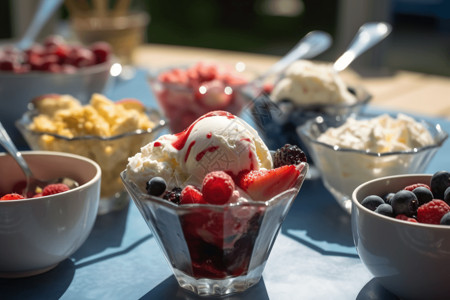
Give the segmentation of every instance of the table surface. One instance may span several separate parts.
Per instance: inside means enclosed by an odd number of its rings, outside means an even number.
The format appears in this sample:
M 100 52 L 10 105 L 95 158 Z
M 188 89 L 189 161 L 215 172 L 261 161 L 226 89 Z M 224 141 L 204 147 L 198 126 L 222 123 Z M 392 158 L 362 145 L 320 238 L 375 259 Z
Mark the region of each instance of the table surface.
M 398 299 L 378 284 L 361 262 L 356 252 L 352 238 L 350 217 L 336 202 L 319 180 L 306 180 L 286 219 L 268 261 L 261 281 L 246 292 L 225 299 L 366 299 Z M 126 209 L 98 217 L 92 232 L 81 248 L 51 271 L 33 277 L 18 279 L 0 279 L 0 299 L 201 299 L 179 287 L 154 237 L 140 215 L 133 202 Z M 450 120 L 446 119 L 450 113 L 448 101 L 441 100 L 429 105 L 430 99 L 443 99 L 450 94 L 449 79 L 426 75 L 401 72 L 393 78 L 368 79 L 367 83 L 376 96 L 368 111 L 387 111 L 413 108 L 412 113 L 422 115 L 433 123 L 439 122 L 446 131 L 450 133 Z M 148 45 L 138 51 L 140 66 L 150 67 L 167 62 L 173 56 L 171 63 L 183 60 L 178 56 L 183 52 L 186 59 L 201 55 L 205 57 L 220 57 L 222 52 L 202 49 L 187 49 L 157 45 Z M 106 93 L 113 100 L 125 97 L 141 98 L 147 105 L 157 106 L 146 81 L 146 70 L 138 69 L 132 80 L 118 79 Z M 450 166 L 450 144 L 447 140 L 428 166 L 427 172 L 431 173 Z M 245 54 L 255 65 L 270 64 L 274 61 L 272 57 Z M 402 99 L 410 98 L 413 93 L 421 107 L 402 107 Z M 447 115 L 441 114 L 445 109 L 433 111 L 424 108 L 442 103 L 447 109 Z M 420 99 L 420 93 L 426 94 L 426 90 L 433 91 L 433 97 Z M 394 90 L 395 101 L 384 99 L 382 95 L 393 94 L 389 90 Z M 223 56 L 233 60 L 237 54 L 226 52 Z M 416 86 L 416 92 L 409 89 L 409 85 Z

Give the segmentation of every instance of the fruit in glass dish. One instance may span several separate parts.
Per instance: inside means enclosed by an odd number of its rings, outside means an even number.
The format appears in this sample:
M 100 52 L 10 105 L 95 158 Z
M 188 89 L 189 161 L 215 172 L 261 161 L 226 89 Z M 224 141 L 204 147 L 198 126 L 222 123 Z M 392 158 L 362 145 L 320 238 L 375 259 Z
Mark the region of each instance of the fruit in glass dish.
M 273 163 L 272 154 L 261 140 L 257 132 L 241 119 L 226 111 L 214 111 L 200 117 L 182 132 L 162 136 L 142 148 L 140 152 L 130 158 L 126 169 L 121 175 L 126 188 L 149 226 L 155 234 L 172 268 L 180 286 L 201 295 L 223 295 L 235 292 L 241 292 L 258 282 L 280 227 L 305 178 L 308 166 L 302 151 L 295 146 L 287 146 L 275 152 L 277 164 Z

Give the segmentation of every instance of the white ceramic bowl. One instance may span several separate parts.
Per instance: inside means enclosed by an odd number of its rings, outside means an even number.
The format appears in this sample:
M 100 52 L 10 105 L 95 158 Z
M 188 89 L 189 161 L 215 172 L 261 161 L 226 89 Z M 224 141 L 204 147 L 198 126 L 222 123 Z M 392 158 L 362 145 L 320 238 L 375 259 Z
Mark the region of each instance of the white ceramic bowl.
M 386 288 L 402 299 L 449 299 L 450 287 L 448 283 L 450 266 L 450 226 L 421 224 L 403 221 L 376 213 L 362 206 L 361 202 L 367 195 L 384 195 L 390 192 L 398 191 L 408 185 L 416 183 L 424 183 L 429 184 L 432 175 L 419 174 L 384 177 L 367 182 L 357 187 L 352 196 L 352 228 L 354 241 L 361 260 L 378 281 Z
M 79 182 L 80 186 L 63 193 L 37 198 L 0 201 L 0 277 L 24 277 L 42 273 L 51 269 L 75 252 L 83 243 L 91 232 L 97 213 L 100 191 L 101 170 L 97 163 L 89 159 L 76 155 L 56 152 L 36 151 L 27 151 L 22 154 L 37 178 L 48 179 L 64 176 L 70 177 Z M 14 184 L 24 179 L 23 173 L 11 156 L 0 152 L 0 191 L 2 195 L 10 192 Z

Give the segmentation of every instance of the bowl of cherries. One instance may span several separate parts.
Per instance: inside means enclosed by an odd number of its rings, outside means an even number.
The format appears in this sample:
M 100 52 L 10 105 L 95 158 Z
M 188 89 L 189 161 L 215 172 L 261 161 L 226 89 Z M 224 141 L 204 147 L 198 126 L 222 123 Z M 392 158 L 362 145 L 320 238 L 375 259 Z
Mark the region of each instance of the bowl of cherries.
M 110 74 L 110 70 L 112 63 L 112 53 L 110 45 L 104 42 L 97 42 L 90 45 L 78 45 L 70 44 L 59 36 L 49 36 L 42 42 L 33 44 L 30 48 L 22 50 L 17 48 L 13 45 L 4 45 L 0 47 L 0 118 L 4 126 L 18 146 L 25 145 L 14 125 L 15 121 L 23 114 L 32 99 L 44 94 L 69 94 L 83 101 L 88 101 L 92 93 L 102 93 L 106 89 Z

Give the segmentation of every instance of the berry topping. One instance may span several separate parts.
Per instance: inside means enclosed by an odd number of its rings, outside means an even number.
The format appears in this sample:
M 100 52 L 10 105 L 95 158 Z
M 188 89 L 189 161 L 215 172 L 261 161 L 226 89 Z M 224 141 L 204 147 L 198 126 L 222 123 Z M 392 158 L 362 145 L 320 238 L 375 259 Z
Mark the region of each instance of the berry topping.
M 226 204 L 229 200 L 235 188 L 235 184 L 231 176 L 226 173 L 222 171 L 214 171 L 207 174 L 204 179 L 202 185 L 202 191 L 204 199 L 209 203 L 219 205 Z
M 449 187 L 445 190 L 444 194 L 444 198 L 443 199 L 446 203 L 450 205 L 450 187 Z
M 394 215 L 404 214 L 405 215 L 409 217 L 411 217 L 416 214 L 418 206 L 418 200 L 416 196 L 413 192 L 405 190 L 401 190 L 394 195 L 391 200 L 391 204 L 393 209 Z
M 444 198 L 444 192 L 450 185 L 450 173 L 446 171 L 439 171 L 435 173 L 434 173 L 431 179 L 430 186 L 435 199 L 439 199 L 443 200 Z
M 441 218 L 440 223 L 442 225 L 450 225 L 450 212 L 447 213 Z
M 50 184 L 45 187 L 44 188 L 42 191 L 42 196 L 46 196 L 55 194 L 67 191 L 70 189 L 66 184 L 60 183 L 56 183 L 58 184 Z
M 427 190 L 431 190 L 429 186 L 427 184 L 419 183 L 414 183 L 416 184 L 409 185 L 402 189 L 410 191 L 412 191 L 417 188 L 419 187 L 423 187 L 429 189 Z
M 306 162 L 307 160 L 305 153 L 296 145 L 294 145 L 286 144 L 275 152 L 274 157 L 274 168 L 276 168 L 280 167 L 284 165 L 294 165 L 299 164 L 302 162 Z
M 362 200 L 361 205 L 373 211 L 375 211 L 379 205 L 380 206 L 381 204 L 385 204 L 385 201 L 380 197 L 376 195 L 371 195 L 366 197 Z
M 181 197 L 180 204 L 204 204 L 206 203 L 201 192 L 195 187 L 191 185 L 187 185 L 182 191 L 181 193 Z
M 375 212 L 389 217 L 393 217 L 394 216 L 392 206 L 386 203 L 383 203 L 376 207 Z
M 399 214 L 401 215 L 397 215 L 395 218 L 397 219 L 406 221 L 411 222 L 417 223 L 419 222 L 415 219 L 411 217 L 409 217 L 403 214 Z
M 178 205 L 179 204 L 180 204 L 181 199 L 181 195 L 182 189 L 178 187 L 174 187 L 171 191 L 166 192 L 163 197 L 163 199 L 168 200 L 168 201 Z
M 422 223 L 435 224 L 440 224 L 442 217 L 450 211 L 450 207 L 447 203 L 442 200 L 435 199 L 419 207 L 417 211 L 417 218 L 418 222 Z
M 11 194 L 7 194 L 1 197 L 0 200 L 14 200 L 25 199 L 22 195 L 15 193 L 9 193 Z
M 236 184 L 246 192 L 254 201 L 265 201 L 270 199 L 281 192 L 286 190 L 294 186 L 299 176 L 300 172 L 294 165 L 286 165 L 275 169 L 267 170 L 255 170 L 239 174 L 236 180 Z
M 412 190 L 412 191 L 416 196 L 419 202 L 419 206 L 429 202 L 434 199 L 432 192 L 427 188 L 423 186 L 419 186 Z
M 392 192 L 387 194 L 383 197 L 383 198 L 385 202 L 386 203 L 390 205 L 391 205 L 391 203 L 392 197 L 396 194 Z
M 154 196 L 160 196 L 165 192 L 166 188 L 167 187 L 166 182 L 163 178 L 159 177 L 153 177 L 148 181 L 146 185 L 146 189 L 148 194 Z

